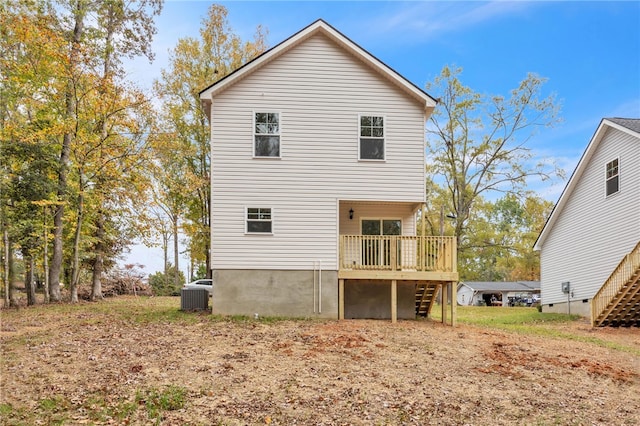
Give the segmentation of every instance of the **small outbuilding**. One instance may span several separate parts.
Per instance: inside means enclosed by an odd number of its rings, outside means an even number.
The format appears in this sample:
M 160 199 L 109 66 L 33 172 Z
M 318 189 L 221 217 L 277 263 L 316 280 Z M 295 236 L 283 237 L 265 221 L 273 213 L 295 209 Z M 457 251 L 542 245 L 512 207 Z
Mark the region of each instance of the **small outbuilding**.
M 505 307 L 512 306 L 525 305 L 530 306 L 540 300 L 540 281 L 534 281 L 491 282 L 476 281 L 471 281 L 467 282 L 460 282 L 458 286 L 457 297 L 457 304 L 463 306 L 481 305 L 492 306 L 501 306 Z

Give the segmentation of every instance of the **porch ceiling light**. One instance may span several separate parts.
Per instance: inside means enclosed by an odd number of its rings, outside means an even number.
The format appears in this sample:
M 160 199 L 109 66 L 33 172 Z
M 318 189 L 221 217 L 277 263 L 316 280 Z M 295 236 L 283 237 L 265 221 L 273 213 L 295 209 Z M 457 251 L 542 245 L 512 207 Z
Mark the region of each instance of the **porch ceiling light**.
M 352 207 L 349 211 L 349 219 L 351 220 L 353 219 L 354 211 Z

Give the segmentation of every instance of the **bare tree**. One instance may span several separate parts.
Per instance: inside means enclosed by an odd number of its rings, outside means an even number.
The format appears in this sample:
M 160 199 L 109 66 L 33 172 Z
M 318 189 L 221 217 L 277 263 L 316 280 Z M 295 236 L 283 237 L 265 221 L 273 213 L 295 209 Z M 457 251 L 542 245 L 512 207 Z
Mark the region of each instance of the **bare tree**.
M 447 202 L 446 210 L 455 214 L 455 234 L 458 240 L 458 251 L 465 251 L 464 240 L 471 209 L 475 200 L 488 192 L 511 193 L 522 197 L 526 192 L 527 180 L 534 177 L 544 179 L 564 175 L 552 162 L 535 161 L 527 143 L 535 134 L 537 129 L 551 126 L 558 122 L 559 105 L 553 94 L 542 98 L 542 89 L 545 79 L 531 73 L 510 93 L 510 97 L 496 96 L 488 97 L 472 91 L 457 79 L 462 69 L 445 66 L 440 75 L 427 85 L 427 91 L 440 99 L 427 127 L 427 151 L 430 158 L 427 172 L 433 175 Z

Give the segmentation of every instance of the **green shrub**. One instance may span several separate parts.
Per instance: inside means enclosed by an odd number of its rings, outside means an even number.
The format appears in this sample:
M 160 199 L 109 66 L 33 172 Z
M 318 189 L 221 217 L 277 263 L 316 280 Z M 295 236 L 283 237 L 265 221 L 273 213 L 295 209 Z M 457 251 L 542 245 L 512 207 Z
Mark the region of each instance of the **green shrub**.
M 153 290 L 155 296 L 176 296 L 180 295 L 180 289 L 186 282 L 184 275 L 181 270 L 176 271 L 176 267 L 170 266 L 165 274 L 162 272 L 157 272 L 149 276 L 149 284 Z M 176 285 L 176 273 L 178 278 L 178 282 Z

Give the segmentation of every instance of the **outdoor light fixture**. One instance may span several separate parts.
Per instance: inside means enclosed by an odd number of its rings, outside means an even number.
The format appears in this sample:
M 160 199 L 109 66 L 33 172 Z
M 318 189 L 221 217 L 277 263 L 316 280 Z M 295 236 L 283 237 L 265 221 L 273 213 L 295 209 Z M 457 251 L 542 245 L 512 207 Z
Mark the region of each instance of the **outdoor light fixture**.
M 349 211 L 349 219 L 351 220 L 353 219 L 354 211 L 352 208 Z

